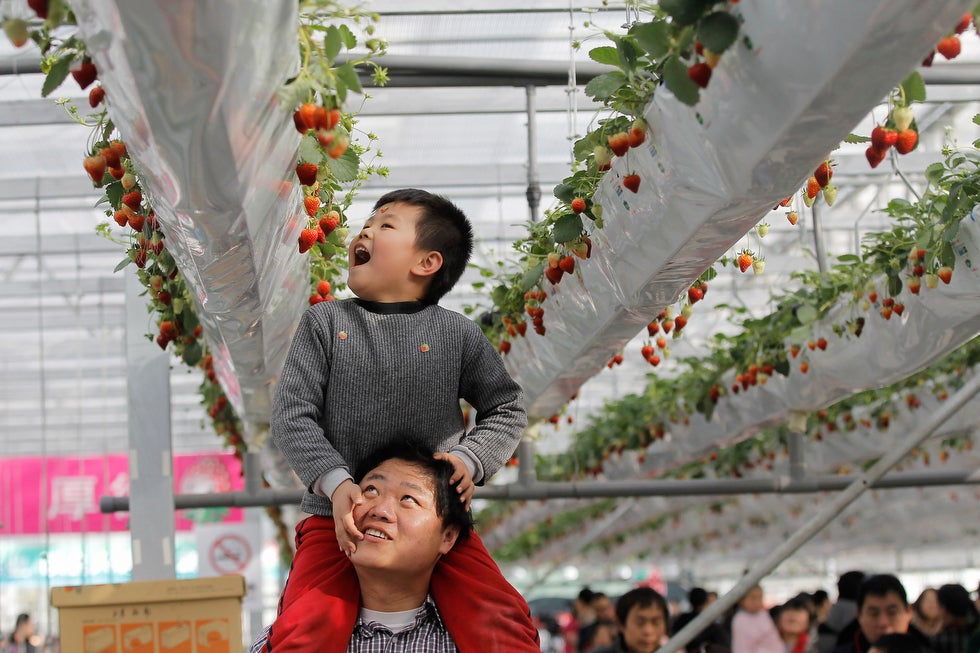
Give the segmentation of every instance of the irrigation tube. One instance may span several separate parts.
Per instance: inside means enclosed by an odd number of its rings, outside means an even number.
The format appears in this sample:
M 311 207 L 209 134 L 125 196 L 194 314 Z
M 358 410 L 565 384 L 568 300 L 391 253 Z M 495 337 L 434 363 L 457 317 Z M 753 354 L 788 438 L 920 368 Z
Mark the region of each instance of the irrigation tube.
M 673 637 L 657 653 L 677 653 L 699 633 L 731 607 L 749 590 L 813 537 L 893 467 L 931 435 L 943 423 L 969 402 L 980 389 L 980 376 L 976 376 L 948 400 L 934 415 L 932 419 L 921 425 L 902 443 L 889 451 L 861 476 L 854 481 L 788 539 L 752 569 L 727 593 L 714 602 Z

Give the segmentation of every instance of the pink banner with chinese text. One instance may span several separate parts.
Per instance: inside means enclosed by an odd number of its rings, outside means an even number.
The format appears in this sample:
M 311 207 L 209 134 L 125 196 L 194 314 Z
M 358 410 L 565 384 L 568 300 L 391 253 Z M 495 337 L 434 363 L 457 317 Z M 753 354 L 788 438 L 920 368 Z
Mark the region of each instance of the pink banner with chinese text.
M 0 534 L 70 533 L 124 531 L 128 529 L 128 513 L 101 514 L 98 500 L 102 496 L 129 496 L 129 456 L 115 455 L 80 457 L 46 457 L 0 458 Z M 173 466 L 175 493 L 184 494 L 227 492 L 244 489 L 240 461 L 231 454 L 174 455 Z M 183 510 L 176 513 L 175 526 L 176 530 L 191 530 L 196 522 L 240 522 L 244 518 L 240 508 L 225 509 Z

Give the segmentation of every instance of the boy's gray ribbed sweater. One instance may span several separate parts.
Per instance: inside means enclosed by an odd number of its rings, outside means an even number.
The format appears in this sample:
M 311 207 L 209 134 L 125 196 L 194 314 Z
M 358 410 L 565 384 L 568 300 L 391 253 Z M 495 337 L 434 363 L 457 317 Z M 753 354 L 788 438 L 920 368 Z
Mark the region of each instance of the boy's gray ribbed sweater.
M 368 454 L 399 436 L 416 439 L 439 451 L 448 451 L 453 445 L 462 444 L 482 462 L 484 482 L 509 460 L 521 439 L 527 420 L 522 389 L 509 375 L 499 355 L 476 324 L 464 316 L 435 305 L 424 305 L 414 302 L 387 304 L 367 302 L 355 298 L 318 303 L 306 310 L 297 329 L 274 395 L 271 424 L 272 437 L 307 489 L 302 502 L 303 511 L 330 517 L 330 501 L 310 490 L 324 473 L 341 466 L 352 473 Z M 462 397 L 476 410 L 476 426 L 466 435 L 459 402 Z

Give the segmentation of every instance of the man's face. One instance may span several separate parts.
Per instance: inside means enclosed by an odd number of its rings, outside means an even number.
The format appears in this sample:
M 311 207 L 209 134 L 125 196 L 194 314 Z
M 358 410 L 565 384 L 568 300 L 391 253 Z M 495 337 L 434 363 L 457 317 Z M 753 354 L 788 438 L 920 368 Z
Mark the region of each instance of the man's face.
M 425 254 L 416 245 L 417 224 L 423 212 L 420 207 L 399 202 L 395 202 L 378 208 L 368 219 L 361 230 L 350 243 L 348 255 L 348 287 L 362 299 L 373 301 L 406 301 L 404 294 L 411 287 L 412 271 Z
M 594 608 L 597 619 L 601 621 L 615 621 L 615 607 L 611 599 L 607 596 L 598 597 L 594 602 Z
M 431 476 L 416 465 L 398 459 L 391 459 L 382 463 L 366 475 L 360 484 L 364 501 L 353 509 L 355 524 L 365 536 L 350 559 L 358 570 L 382 570 L 402 574 L 417 574 L 430 571 L 440 557 L 451 549 L 457 537 L 458 528 L 443 528 L 442 519 L 436 514 L 436 500 Z
M 621 624 L 621 631 L 628 653 L 652 653 L 658 649 L 663 638 L 666 633 L 666 617 L 660 607 L 656 605 L 651 605 L 646 607 L 636 606 L 628 613 L 625 624 Z
M 895 592 L 890 592 L 884 596 L 867 595 L 858 614 L 858 620 L 862 633 L 868 641 L 873 642 L 887 634 L 907 632 L 911 617 L 911 607 L 903 604 L 901 599 Z

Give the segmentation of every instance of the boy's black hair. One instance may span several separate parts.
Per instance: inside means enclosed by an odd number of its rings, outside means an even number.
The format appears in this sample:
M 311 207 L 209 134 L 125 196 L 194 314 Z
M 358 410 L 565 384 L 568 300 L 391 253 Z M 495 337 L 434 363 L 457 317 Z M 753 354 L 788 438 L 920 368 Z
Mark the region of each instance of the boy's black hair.
M 374 206 L 375 210 L 386 204 L 398 202 L 419 207 L 422 212 L 416 231 L 416 246 L 423 250 L 439 252 L 443 258 L 443 265 L 431 278 L 423 301 L 434 305 L 459 282 L 473 251 L 473 229 L 462 210 L 445 197 L 419 189 L 410 188 L 391 191 L 378 199 Z
M 631 611 L 637 607 L 644 608 L 652 606 L 659 607 L 665 620 L 669 619 L 669 612 L 666 600 L 662 595 L 652 588 L 646 587 L 640 587 L 629 591 L 624 594 L 617 600 L 615 608 L 616 617 L 618 622 L 621 626 L 625 626 L 628 617 Z
M 881 637 L 870 645 L 880 650 L 884 653 L 926 653 L 926 650 L 918 639 L 913 636 L 906 633 L 893 633 Z
M 969 619 L 978 612 L 968 592 L 961 584 L 945 584 L 937 589 L 937 600 L 940 606 L 944 608 L 951 616 L 962 619 Z
M 22 613 L 17 615 L 15 623 L 15 629 L 20 627 L 24 624 L 30 621 L 30 616 L 26 613 Z
M 441 518 L 444 527 L 456 526 L 460 532 L 456 541 L 463 541 L 468 538 L 473 527 L 472 515 L 460 500 L 450 483 L 454 470 L 450 462 L 434 458 L 434 453 L 430 448 L 400 436 L 391 444 L 381 447 L 365 458 L 355 472 L 355 481 L 359 483 L 369 472 L 387 460 L 395 459 L 406 462 L 421 469 L 432 481 L 437 516 Z
M 859 612 L 863 607 L 866 597 L 870 595 L 878 597 L 884 597 L 891 593 L 896 594 L 900 599 L 904 607 L 908 607 L 908 601 L 905 588 L 897 577 L 891 574 L 879 574 L 866 577 L 860 586 L 857 597 L 857 604 Z
M 687 598 L 693 611 L 698 611 L 708 602 L 708 593 L 704 588 L 698 587 L 693 587 L 688 593 Z

